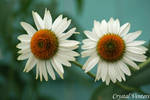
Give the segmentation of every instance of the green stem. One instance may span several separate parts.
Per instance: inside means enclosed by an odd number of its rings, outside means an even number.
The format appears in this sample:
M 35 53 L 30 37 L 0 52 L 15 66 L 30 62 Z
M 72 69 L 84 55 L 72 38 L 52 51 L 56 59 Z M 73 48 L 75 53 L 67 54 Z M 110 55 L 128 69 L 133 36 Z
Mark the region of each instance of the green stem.
M 148 64 L 150 63 L 150 59 L 149 57 L 146 61 L 138 65 L 141 69 L 142 68 Z
M 126 91 L 133 92 L 133 91 L 141 94 L 148 95 L 140 89 L 138 88 L 132 87 L 122 84 L 118 82 L 117 81 L 116 85 L 126 90 Z M 149 63 L 150 63 L 150 57 L 148 60 L 143 63 L 142 63 L 138 66 L 141 68 Z M 83 65 L 82 65 L 75 61 L 71 62 L 76 65 L 82 69 Z M 93 73 L 89 72 L 86 73 L 92 78 L 95 79 L 95 75 Z
M 71 62 L 76 65 L 82 69 L 83 65 L 82 65 L 75 61 Z M 95 75 L 90 72 L 87 72 L 87 73 L 91 78 L 95 79 Z

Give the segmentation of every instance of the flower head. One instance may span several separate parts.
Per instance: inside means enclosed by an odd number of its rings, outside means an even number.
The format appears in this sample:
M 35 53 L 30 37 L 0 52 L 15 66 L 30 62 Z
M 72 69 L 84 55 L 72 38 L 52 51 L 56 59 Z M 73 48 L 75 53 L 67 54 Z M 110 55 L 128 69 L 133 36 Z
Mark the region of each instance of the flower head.
M 35 65 L 36 67 L 36 80 L 40 74 L 40 79 L 42 82 L 42 78 L 43 76 L 45 80 L 48 81 L 48 77 L 47 73 L 51 76 L 54 81 L 56 79 L 55 75 L 54 70 L 59 74 L 61 78 L 63 78 L 64 70 L 62 65 L 69 66 L 71 66 L 71 63 L 68 61 L 74 61 L 76 56 L 80 55 L 77 52 L 73 51 L 74 49 L 78 48 L 78 46 L 79 42 L 74 40 L 67 40 L 71 35 L 79 32 L 75 32 L 76 28 L 73 28 L 71 29 L 67 32 L 65 31 L 69 26 L 71 22 L 71 20 L 67 20 L 67 18 L 63 18 L 63 16 L 62 15 L 58 16 L 54 22 L 52 24 L 52 18 L 50 13 L 49 10 L 45 9 L 44 19 L 41 18 L 37 12 L 32 11 L 34 21 L 37 28 L 37 30 L 34 28 L 29 24 L 25 22 L 21 22 L 21 25 L 25 30 L 28 34 L 25 34 L 18 36 L 18 39 L 22 42 L 17 45 L 17 48 L 22 49 L 17 53 L 21 54 L 18 58 L 18 60 L 23 60 L 28 59 L 24 70 L 25 72 L 29 72 Z
M 134 40 L 141 35 L 141 31 L 131 32 L 133 33 L 128 33 L 130 28 L 130 24 L 128 23 L 125 24 L 120 27 L 120 23 L 118 19 L 114 20 L 112 17 L 107 23 L 105 20 L 102 20 L 102 22 L 94 21 L 94 27 L 92 31 L 93 32 L 88 31 L 84 31 L 85 35 L 89 38 L 84 40 L 83 39 L 83 44 L 82 49 L 86 50 L 82 52 L 82 57 L 90 56 L 84 65 L 83 68 L 85 71 L 86 72 L 90 71 L 93 67 L 97 65 L 98 66 L 97 69 L 96 79 L 94 80 L 98 80 L 101 78 L 103 82 L 106 81 L 107 86 L 110 82 L 110 79 L 114 84 L 117 80 L 121 82 L 123 79 L 125 82 L 125 74 L 129 76 L 131 75 L 130 69 L 127 67 L 130 66 L 136 69 L 140 69 L 139 68 L 135 62 L 143 62 L 146 60 L 146 56 L 144 54 L 146 51 L 148 49 L 141 45 L 145 43 L 145 41 L 139 40 L 141 41 Z

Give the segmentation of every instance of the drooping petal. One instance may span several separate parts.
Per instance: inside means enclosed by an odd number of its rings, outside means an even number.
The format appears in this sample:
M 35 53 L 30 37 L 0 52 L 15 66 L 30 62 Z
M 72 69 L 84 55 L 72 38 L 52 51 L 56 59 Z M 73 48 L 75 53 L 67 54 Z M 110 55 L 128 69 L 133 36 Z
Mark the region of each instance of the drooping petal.
M 90 71 L 98 62 L 99 60 L 99 56 L 97 56 L 90 61 L 89 62 L 87 65 L 83 65 L 86 66 L 85 71 L 86 72 Z
M 104 61 L 102 61 L 101 66 L 101 76 L 103 83 L 106 79 L 106 77 L 108 73 L 108 64 Z
M 57 72 L 62 79 L 63 79 L 63 73 L 59 68 L 57 65 L 58 63 L 53 59 L 51 59 L 51 63 L 56 72 Z M 57 64 L 56 65 L 56 63 L 57 63 Z
M 31 54 L 27 62 L 25 67 L 24 72 L 28 72 L 35 66 L 36 62 L 35 57 L 32 55 Z
M 50 63 L 50 60 L 47 60 L 46 62 L 46 66 L 48 74 L 50 75 L 53 80 L 56 80 L 56 78 L 53 68 Z
M 126 75 L 130 76 L 131 74 L 131 73 L 127 65 L 121 61 L 119 61 L 120 67 L 120 68 Z
M 123 57 L 123 62 L 129 65 L 135 69 L 137 69 L 138 71 L 139 68 L 136 63 L 126 57 Z

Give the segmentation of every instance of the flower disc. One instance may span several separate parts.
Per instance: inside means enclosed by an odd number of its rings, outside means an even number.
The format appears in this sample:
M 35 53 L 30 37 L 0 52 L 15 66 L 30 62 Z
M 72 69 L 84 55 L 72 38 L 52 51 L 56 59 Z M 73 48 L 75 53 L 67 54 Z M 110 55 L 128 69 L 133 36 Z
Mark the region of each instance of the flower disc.
M 118 35 L 114 34 L 107 34 L 103 36 L 102 36 L 98 42 L 97 47 L 97 51 L 99 56 L 104 60 L 109 62 L 113 62 L 118 60 L 123 56 L 125 48 L 124 40 Z
M 31 40 L 31 50 L 35 57 L 39 58 L 40 59 L 49 59 L 49 58 L 54 56 L 57 51 L 58 47 L 58 41 L 56 36 L 52 31 L 44 29 L 46 30 L 43 30 L 43 29 L 38 31 L 33 35 L 33 36 Z

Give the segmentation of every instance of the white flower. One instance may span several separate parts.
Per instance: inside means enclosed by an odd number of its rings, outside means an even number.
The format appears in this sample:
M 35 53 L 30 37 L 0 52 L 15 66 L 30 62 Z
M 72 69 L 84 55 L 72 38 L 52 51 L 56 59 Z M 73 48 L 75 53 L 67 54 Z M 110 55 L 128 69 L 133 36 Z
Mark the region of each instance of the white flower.
M 71 63 L 68 61 L 75 61 L 75 56 L 79 56 L 79 54 L 77 52 L 73 51 L 74 49 L 78 48 L 78 46 L 79 42 L 74 40 L 67 40 L 71 35 L 79 32 L 75 32 L 76 28 L 73 28 L 66 32 L 65 31 L 69 26 L 71 22 L 71 20 L 67 20 L 67 18 L 63 18 L 63 16 L 62 15 L 58 16 L 54 22 L 52 24 L 52 18 L 50 13 L 49 10 L 45 9 L 45 12 L 44 19 L 43 19 L 39 16 L 37 12 L 32 11 L 34 21 L 37 28 L 37 30 L 35 29 L 29 24 L 25 22 L 21 22 L 21 25 L 25 30 L 28 34 L 25 34 L 18 36 L 18 39 L 22 42 L 17 45 L 17 48 L 22 49 L 17 53 L 21 54 L 18 58 L 18 60 L 23 60 L 28 59 L 24 69 L 25 72 L 29 72 L 35 65 L 36 67 L 36 80 L 40 75 L 40 79 L 42 82 L 42 78 L 43 76 L 45 80 L 48 81 L 48 77 L 47 73 L 51 76 L 54 81 L 56 79 L 54 71 L 55 70 L 63 80 L 63 78 L 64 70 L 62 65 L 69 66 L 71 66 Z
M 114 20 L 115 19 L 111 18 L 108 23 L 104 20 L 101 21 L 103 22 L 94 21 L 94 27 L 92 31 L 93 32 L 88 31 L 84 31 L 85 35 L 89 38 L 84 40 L 83 41 L 82 49 L 86 50 L 82 52 L 82 57 L 85 57 L 90 56 L 86 62 L 83 66 L 83 68 L 85 71 L 86 72 L 90 71 L 93 67 L 97 65 L 97 72 L 96 76 L 95 81 L 100 79 L 101 78 L 103 82 L 106 81 L 107 86 L 110 82 L 110 79 L 114 84 L 117 80 L 121 82 L 123 78 L 124 81 L 126 81 L 124 73 L 125 74 L 129 76 L 131 75 L 130 69 L 127 67 L 130 66 L 136 69 L 140 69 L 134 61 L 140 62 L 144 62 L 146 60 L 146 56 L 144 54 L 146 51 L 148 49 L 141 45 L 145 43 L 145 41 L 139 40 L 141 41 L 134 40 L 141 35 L 141 31 L 138 31 L 127 34 L 128 33 L 130 28 L 130 24 L 128 23 L 125 24 L 120 27 L 120 23 L 118 19 Z

